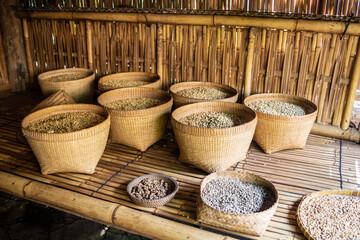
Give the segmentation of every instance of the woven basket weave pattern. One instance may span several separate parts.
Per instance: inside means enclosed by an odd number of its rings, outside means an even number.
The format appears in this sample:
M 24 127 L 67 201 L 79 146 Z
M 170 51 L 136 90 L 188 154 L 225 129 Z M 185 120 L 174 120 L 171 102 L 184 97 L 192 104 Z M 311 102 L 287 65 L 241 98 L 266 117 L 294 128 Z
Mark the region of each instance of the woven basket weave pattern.
M 207 82 L 183 82 L 181 83 L 175 84 L 171 86 L 169 90 L 174 100 L 174 108 L 176 108 L 189 104 L 203 102 L 217 101 L 230 102 L 237 102 L 238 98 L 238 94 L 237 90 L 229 86 L 217 83 Z M 223 99 L 214 99 L 210 100 L 200 99 L 195 99 L 182 96 L 176 93 L 179 92 L 179 91 L 192 88 L 196 88 L 194 87 L 209 87 L 218 89 L 223 91 L 229 94 L 231 96 Z
M 30 146 L 39 162 L 43 174 L 49 174 L 59 172 L 76 172 L 89 174 L 93 173 L 98 162 L 105 148 L 107 142 L 110 126 L 110 118 L 106 110 L 98 106 L 85 104 L 71 104 L 69 105 L 63 105 L 46 108 L 35 112 L 27 116 L 22 122 L 22 130 Z M 53 115 L 68 112 L 78 112 L 81 111 L 91 111 L 106 117 L 105 121 L 93 127 L 81 130 L 76 132 L 52 134 L 29 131 L 26 128 L 30 122 L 36 121 Z
M 180 156 L 179 160 L 188 163 L 192 164 L 201 169 L 207 172 L 223 171 L 239 161 L 245 159 L 247 151 L 251 143 L 257 121 L 255 113 L 250 109 L 240 104 L 224 102 L 206 102 L 202 103 L 198 103 L 181 107 L 175 110 L 172 115 L 172 124 L 176 140 L 180 150 Z M 216 129 L 203 128 L 186 125 L 179 122 L 180 119 L 191 114 L 201 112 L 209 112 L 207 111 L 225 112 L 235 114 L 246 120 L 246 123 L 241 125 L 230 128 Z
M 164 104 L 154 107 L 146 109 L 127 111 L 116 110 L 107 108 L 111 116 L 111 122 L 110 139 L 115 142 L 129 146 L 144 151 L 150 146 L 161 139 L 165 132 L 173 101 L 171 95 L 161 90 L 146 88 L 128 88 L 126 89 L 120 89 L 109 91 L 99 96 L 98 101 L 102 105 L 121 99 L 148 98 L 156 98 L 164 100 Z
M 159 75 L 153 73 L 137 72 L 126 72 L 124 73 L 120 73 L 108 75 L 103 77 L 99 79 L 98 86 L 99 90 L 103 92 L 120 88 L 121 87 L 116 87 L 104 85 L 104 83 L 110 80 L 132 81 L 145 81 L 148 83 L 140 86 L 139 87 L 153 88 L 156 89 L 160 89 L 162 88 L 161 84 L 160 77 Z
M 55 92 L 60 90 L 64 90 L 67 94 L 77 102 L 82 103 L 92 103 L 93 101 L 94 84 L 95 78 L 95 74 L 92 70 L 81 68 L 70 68 L 66 69 L 55 70 L 46 72 L 39 75 L 38 79 L 42 92 L 44 96 L 48 96 Z M 55 82 L 50 80 L 51 78 L 59 75 L 70 74 L 78 74 L 80 73 L 86 74 L 88 76 L 81 79 L 68 81 L 63 81 Z
M 306 99 L 295 96 L 283 94 L 257 94 L 246 98 L 243 103 L 247 106 L 252 103 L 260 100 L 269 101 L 279 101 L 292 103 L 303 107 L 307 114 L 303 116 L 290 117 L 286 116 L 278 116 L 257 112 L 258 122 L 254 136 L 254 141 L 262 148 L 265 153 L 272 153 L 278 151 L 287 149 L 302 148 L 305 146 L 307 139 L 316 117 L 317 113 L 317 108 L 315 104 Z
M 197 216 L 197 221 L 215 226 L 221 227 L 227 229 L 251 234 L 261 236 L 265 231 L 269 223 L 271 218 L 275 212 L 278 202 L 278 195 L 277 191 L 272 183 L 256 175 L 244 172 L 232 171 L 224 171 L 210 174 L 205 178 L 203 180 L 200 187 L 200 195 L 198 199 Z M 235 214 L 217 210 L 204 203 L 201 198 L 201 194 L 207 183 L 218 178 L 222 178 L 237 179 L 246 182 L 254 183 L 268 187 L 274 192 L 276 200 L 270 208 L 261 212 L 250 214 Z
M 127 187 L 127 191 L 130 196 L 131 200 L 136 204 L 141 206 L 150 208 L 157 207 L 164 205 L 170 201 L 175 195 L 177 192 L 179 188 L 177 181 L 171 177 L 166 175 L 160 174 L 147 174 L 149 175 L 144 175 L 137 178 L 133 180 L 129 183 Z M 164 180 L 169 185 L 171 190 L 172 190 L 171 193 L 162 198 L 154 200 L 150 200 L 140 199 L 134 196 L 131 192 L 132 188 L 137 185 L 144 179 L 145 179 L 148 178 L 155 180 Z

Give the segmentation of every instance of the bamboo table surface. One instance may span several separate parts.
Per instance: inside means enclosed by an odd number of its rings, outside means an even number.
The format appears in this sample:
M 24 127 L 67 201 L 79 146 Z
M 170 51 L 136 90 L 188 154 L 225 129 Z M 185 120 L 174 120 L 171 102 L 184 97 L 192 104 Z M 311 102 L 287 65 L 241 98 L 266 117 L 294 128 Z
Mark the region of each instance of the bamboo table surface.
M 19 130 L 21 121 L 35 105 L 43 99 L 38 92 L 25 92 L 17 94 L 9 93 L 0 95 L 0 190 L 51 206 L 71 213 L 148 237 L 163 239 L 260 239 L 257 237 L 201 224 L 196 221 L 196 202 L 199 191 L 199 185 L 206 173 L 192 166 L 183 164 L 178 161 L 179 152 L 171 129 L 168 130 L 164 139 L 150 147 L 147 151 L 143 152 L 119 144 L 109 143 L 96 169 L 95 173 L 91 175 L 72 173 L 63 173 L 48 175 L 42 175 L 37 161 L 30 148 L 17 140 L 16 134 Z M 279 205 L 266 231 L 261 239 L 305 239 L 296 223 L 296 212 L 297 206 L 304 195 L 316 191 L 327 189 L 353 189 L 360 188 L 360 145 L 351 142 L 313 135 L 309 135 L 305 149 L 288 150 L 268 155 L 264 154 L 256 144 L 252 144 L 246 159 L 230 169 L 241 171 L 245 170 L 264 177 L 274 183 L 279 192 Z M 180 188 L 174 199 L 166 205 L 158 208 L 143 208 L 132 203 L 126 191 L 127 184 L 134 178 L 149 173 L 162 173 L 174 177 L 179 183 Z

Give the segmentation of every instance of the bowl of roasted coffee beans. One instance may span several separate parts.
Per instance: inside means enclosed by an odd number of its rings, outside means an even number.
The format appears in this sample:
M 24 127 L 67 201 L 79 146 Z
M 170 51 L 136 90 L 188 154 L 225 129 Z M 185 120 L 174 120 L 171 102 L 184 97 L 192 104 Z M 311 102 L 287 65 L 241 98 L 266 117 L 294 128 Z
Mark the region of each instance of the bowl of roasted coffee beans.
M 127 185 L 127 191 L 130 196 L 131 200 L 136 204 L 145 207 L 158 207 L 164 205 L 170 201 L 175 195 L 179 188 L 177 181 L 171 177 L 166 175 L 160 174 L 147 174 L 134 179 Z

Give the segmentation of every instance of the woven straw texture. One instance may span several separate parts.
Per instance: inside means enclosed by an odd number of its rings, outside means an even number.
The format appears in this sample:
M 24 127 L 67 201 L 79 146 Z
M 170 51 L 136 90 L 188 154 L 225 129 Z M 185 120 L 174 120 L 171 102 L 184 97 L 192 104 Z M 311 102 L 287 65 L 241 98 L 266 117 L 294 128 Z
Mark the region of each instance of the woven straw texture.
M 38 76 L 38 81 L 42 92 L 44 96 L 48 96 L 55 92 L 60 91 L 58 90 L 63 90 L 71 97 L 77 102 L 82 103 L 92 103 L 93 98 L 95 75 L 92 70 L 81 68 L 69 68 L 67 69 L 63 69 L 51 71 L 43 73 Z M 68 75 L 71 74 L 83 74 L 87 76 L 81 79 L 76 80 L 62 81 L 56 82 L 51 80 L 51 78 L 59 76 Z
M 116 87 L 104 85 L 104 83 L 110 80 L 129 81 L 143 81 L 148 83 L 140 86 L 138 87 L 142 87 L 160 89 L 162 88 L 161 84 L 160 77 L 158 74 L 142 72 L 123 72 L 125 73 L 120 73 L 108 75 L 103 77 L 99 79 L 98 86 L 99 90 L 103 92 L 120 88 L 122 87 Z
M 49 174 L 59 172 L 77 172 L 90 174 L 94 172 L 95 168 L 103 153 L 107 142 L 110 126 L 110 118 L 106 110 L 96 105 L 82 104 L 70 104 L 66 105 L 56 106 L 43 109 L 30 114 L 24 118 L 21 125 L 23 133 L 25 136 L 40 165 L 43 174 Z M 105 121 L 93 127 L 74 132 L 66 133 L 42 133 L 30 131 L 26 129 L 30 122 L 37 121 L 53 115 L 68 112 L 78 112 L 81 111 L 91 111 L 106 117 Z
M 144 151 L 150 146 L 161 139 L 165 132 L 171 109 L 173 102 L 171 95 L 162 90 L 146 88 L 128 88 L 124 89 L 119 89 L 106 92 L 100 95 L 98 99 L 99 104 L 103 106 L 108 103 L 123 99 L 150 98 L 163 99 L 165 103 L 155 107 L 145 109 L 125 111 L 106 108 L 111 116 L 111 120 L 110 139 L 115 142 L 118 143 L 133 147 L 139 150 Z
M 182 82 L 171 86 L 169 90 L 174 100 L 174 108 L 177 108 L 181 106 L 194 103 L 205 102 L 215 101 L 232 102 L 237 102 L 238 98 L 238 93 L 236 89 L 226 85 L 217 83 L 209 82 Z M 223 91 L 229 94 L 231 96 L 223 99 L 222 99 L 204 100 L 206 99 L 196 99 L 192 98 L 184 97 L 176 93 L 178 92 L 185 89 L 195 88 L 196 87 L 209 87 L 218 89 Z
M 239 161 L 245 159 L 247 151 L 252 140 L 256 125 L 257 119 L 255 112 L 243 105 L 235 103 L 221 102 L 205 102 L 201 103 L 197 103 L 180 107 L 173 112 L 171 119 L 176 140 L 180 150 L 180 161 L 192 164 L 201 169 L 209 173 L 224 170 Z M 246 121 L 245 123 L 231 128 L 214 129 L 191 126 L 179 122 L 180 119 L 191 114 L 202 112 L 210 112 L 210 111 L 230 113 L 238 116 Z
M 173 178 L 169 176 L 162 174 L 148 174 L 136 178 L 131 181 L 127 186 L 127 191 L 130 196 L 131 200 L 136 204 L 141 206 L 150 208 L 162 206 L 168 203 L 175 195 L 179 189 L 179 187 L 177 181 Z M 154 200 L 150 200 L 140 199 L 134 196 L 131 192 L 132 188 L 137 185 L 144 179 L 147 179 L 145 178 L 149 178 L 153 180 L 164 180 L 164 182 L 168 183 L 169 186 L 171 190 L 171 193 L 162 198 Z
M 269 154 L 278 151 L 287 149 L 302 148 L 306 145 L 307 138 L 314 123 L 317 113 L 317 108 L 315 104 L 308 100 L 301 97 L 283 94 L 258 94 L 247 97 L 244 101 L 244 105 L 248 105 L 259 100 L 270 101 L 278 101 L 292 103 L 300 106 L 304 108 L 307 114 L 303 116 L 288 117 L 290 116 L 278 116 L 256 112 L 258 118 L 258 122 L 254 136 L 254 141 L 262 148 L 264 152 Z
M 76 103 L 63 89 L 52 94 L 44 100 L 34 107 L 31 111 L 31 113 L 41 109 L 53 106 L 69 104 L 76 104 Z
M 202 201 L 201 196 L 198 199 L 197 216 L 197 220 L 201 222 L 231 230 L 247 233 L 260 236 L 264 233 L 269 223 L 271 218 L 274 214 L 278 203 L 278 193 L 273 184 L 267 180 L 256 175 L 244 172 L 234 171 L 225 171 L 213 173 L 204 178 L 200 187 L 200 194 L 203 191 L 207 183 L 214 179 L 220 178 L 237 179 L 246 182 L 253 183 L 268 187 L 275 193 L 276 202 L 268 209 L 254 214 L 235 214 L 217 210 L 209 206 Z
M 352 189 L 354 190 L 343 190 L 340 189 L 336 190 L 325 190 L 316 192 L 309 194 L 303 198 L 299 205 L 297 209 L 296 220 L 297 218 L 297 223 L 304 235 L 308 240 L 314 240 L 305 228 L 302 223 L 302 220 L 300 216 L 300 212 L 301 212 L 303 207 L 312 199 L 320 196 L 329 195 L 342 195 L 355 196 L 360 197 L 360 190 Z

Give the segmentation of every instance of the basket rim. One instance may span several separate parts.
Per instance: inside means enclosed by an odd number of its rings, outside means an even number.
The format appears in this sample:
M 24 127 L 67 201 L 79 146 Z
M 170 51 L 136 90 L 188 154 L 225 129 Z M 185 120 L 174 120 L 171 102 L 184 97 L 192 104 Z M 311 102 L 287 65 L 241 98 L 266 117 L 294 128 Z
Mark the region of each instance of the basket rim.
M 147 174 L 137 177 L 130 181 L 127 185 L 127 192 L 131 198 L 133 198 L 137 200 L 138 201 L 146 203 L 151 203 L 163 200 L 163 199 L 168 198 L 169 200 L 177 193 L 179 189 L 179 185 L 177 181 L 172 177 L 164 174 L 156 173 L 152 173 L 154 174 Z M 155 176 L 166 178 L 170 180 L 174 185 L 174 188 L 172 192 L 165 196 L 161 198 L 152 200 L 145 199 L 141 199 L 133 195 L 131 192 L 132 189 L 130 189 L 131 184 L 132 184 L 137 181 L 140 181 L 147 178 L 157 177 Z
M 204 101 L 204 102 L 211 101 L 217 101 L 230 99 L 235 97 L 239 95 L 239 92 L 234 88 L 228 85 L 218 83 L 202 81 L 191 81 L 187 82 L 182 82 L 171 85 L 169 89 L 170 94 L 174 95 L 179 99 L 183 100 Z M 225 98 L 217 99 L 205 99 L 193 98 L 185 97 L 177 93 L 179 91 L 175 91 L 180 87 L 189 88 L 197 87 L 202 85 L 210 87 L 212 87 L 223 90 L 224 90 L 231 95 L 230 96 Z
M 335 195 L 342 196 L 340 195 L 347 196 L 351 196 L 360 197 L 360 190 L 358 189 L 334 189 L 332 190 L 328 189 L 330 190 L 325 190 L 313 192 L 304 196 L 303 197 L 297 208 L 296 213 L 296 217 L 297 223 L 301 231 L 307 239 L 311 240 L 313 239 L 312 237 L 303 224 L 303 222 L 300 216 L 300 212 L 302 207 L 311 199 L 322 196 L 329 195 Z M 356 193 L 356 195 L 352 194 Z
M 98 82 L 98 88 L 101 90 L 109 90 L 116 89 L 129 88 L 133 88 L 131 87 L 119 87 L 104 85 L 104 83 L 114 78 L 114 77 L 118 77 L 137 76 L 149 76 L 149 80 L 142 80 L 143 82 L 147 82 L 147 84 L 141 85 L 141 87 L 145 87 L 151 85 L 155 83 L 160 83 L 160 77 L 159 75 L 155 73 L 141 72 L 121 72 L 123 73 L 119 73 L 111 74 L 101 77 Z M 126 79 L 121 79 L 121 81 L 134 81 L 136 80 L 130 79 L 128 79 L 124 78 Z
M 87 82 L 86 81 L 90 80 L 95 79 L 95 73 L 93 70 L 85 68 L 68 68 L 64 69 L 58 69 L 45 72 L 42 73 L 38 75 L 38 81 L 42 83 L 46 83 L 57 84 L 59 85 L 65 83 L 78 83 L 83 81 Z M 73 80 L 63 81 L 59 81 L 55 82 L 50 80 L 53 76 L 59 73 L 64 73 L 64 74 L 73 72 L 76 73 L 77 71 L 80 72 L 86 72 L 90 75 L 83 78 Z
M 244 105 L 248 106 L 250 102 L 254 102 L 259 101 L 263 98 L 286 99 L 293 99 L 304 102 L 307 105 L 314 109 L 313 111 L 301 116 L 284 116 L 269 114 L 264 113 L 257 111 L 254 110 L 255 113 L 261 117 L 268 118 L 270 118 L 278 120 L 299 120 L 306 119 L 310 116 L 316 115 L 318 111 L 317 105 L 305 98 L 288 94 L 278 93 L 261 93 L 259 94 L 254 94 L 249 96 L 244 99 Z M 287 101 L 282 101 L 285 102 L 289 102 Z
M 270 212 L 272 211 L 275 206 L 276 208 L 279 201 L 279 197 L 278 192 L 273 183 L 266 179 L 255 174 L 245 171 L 229 171 L 225 171 L 215 172 L 208 175 L 201 181 L 200 188 L 200 192 L 198 197 L 205 206 L 212 209 L 213 210 L 222 213 L 220 214 L 225 214 L 231 216 L 251 216 L 262 215 L 263 213 Z M 204 189 L 207 183 L 203 185 L 204 182 L 209 178 L 215 175 L 221 174 L 225 174 L 228 172 L 235 172 L 246 175 L 252 176 L 262 180 L 266 182 L 271 186 L 270 190 L 271 189 L 275 195 L 276 201 L 267 209 L 262 211 L 249 214 L 237 214 L 228 212 L 221 210 L 216 209 L 210 206 L 203 201 L 202 196 L 202 189 Z M 223 177 L 221 178 L 225 178 L 227 177 Z M 231 179 L 233 178 L 229 178 L 227 179 Z
M 162 90 L 143 87 L 132 87 L 130 88 L 123 88 L 111 90 L 103 93 L 98 97 L 97 101 L 100 105 L 100 106 L 109 111 L 112 113 L 116 113 L 123 116 L 140 116 L 147 115 L 151 113 L 155 113 L 160 112 L 168 108 L 173 104 L 173 100 L 172 95 Z M 105 106 L 103 105 L 109 102 L 102 102 L 102 98 L 104 98 L 108 96 L 108 95 L 117 94 L 118 92 L 118 96 L 122 96 L 120 95 L 128 92 L 136 92 L 140 95 L 147 92 L 152 93 L 157 93 L 160 95 L 164 96 L 169 97 L 169 100 L 159 105 L 152 107 L 143 109 L 133 110 L 122 110 L 111 108 Z
M 192 130 L 208 132 L 209 131 L 216 132 L 220 132 L 237 129 L 243 128 L 248 126 L 252 124 L 257 121 L 257 115 L 255 111 L 254 111 L 250 108 L 242 104 L 229 102 L 211 101 L 213 102 L 200 102 L 182 106 L 174 110 L 171 115 L 171 120 L 176 121 L 174 122 L 180 126 L 185 127 Z M 173 116 L 177 114 L 177 112 L 183 110 L 187 108 L 191 109 L 196 108 L 200 109 L 200 106 L 207 105 L 209 106 L 214 105 L 221 105 L 231 105 L 235 108 L 236 106 L 240 106 L 254 115 L 253 119 L 242 124 L 233 126 L 234 127 L 220 128 L 207 128 L 188 125 L 181 122 Z
M 75 134 L 81 134 L 86 133 L 97 128 L 103 127 L 103 126 L 107 125 L 110 120 L 110 115 L 105 109 L 100 106 L 92 104 L 63 104 L 65 105 L 60 105 L 48 107 L 38 110 L 29 114 L 22 120 L 21 125 L 22 130 L 32 136 L 50 136 L 54 137 L 59 136 L 65 137 L 67 136 L 71 136 Z M 37 115 L 41 115 L 47 112 L 51 112 L 50 116 L 52 116 L 66 112 L 66 110 L 72 110 L 77 111 L 76 108 L 79 108 L 78 111 L 93 111 L 90 109 L 86 109 L 86 107 L 90 107 L 99 111 L 101 111 L 101 115 L 106 119 L 98 124 L 94 126 L 76 131 L 64 133 L 44 133 L 33 131 L 31 131 L 26 128 L 31 121 L 28 120 L 28 119 Z M 38 120 L 44 119 L 43 117 L 39 117 Z M 25 126 L 26 121 L 29 121 L 26 125 Z

